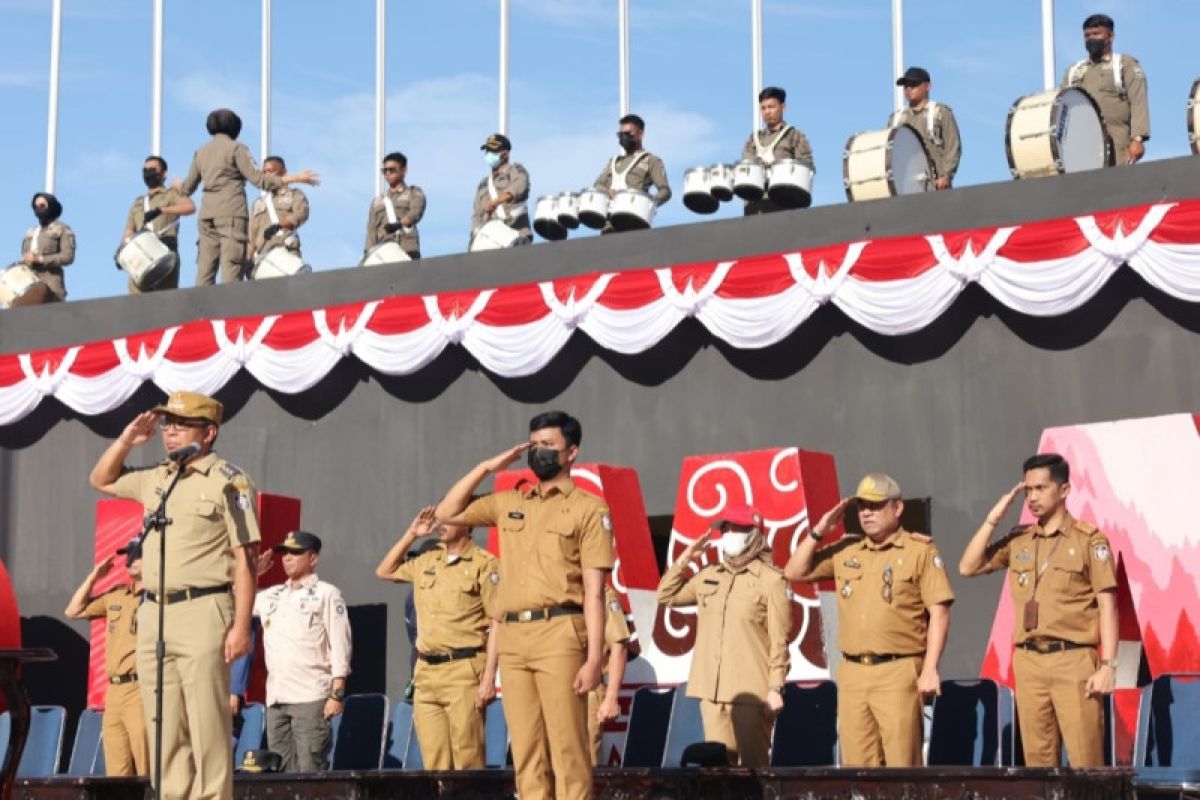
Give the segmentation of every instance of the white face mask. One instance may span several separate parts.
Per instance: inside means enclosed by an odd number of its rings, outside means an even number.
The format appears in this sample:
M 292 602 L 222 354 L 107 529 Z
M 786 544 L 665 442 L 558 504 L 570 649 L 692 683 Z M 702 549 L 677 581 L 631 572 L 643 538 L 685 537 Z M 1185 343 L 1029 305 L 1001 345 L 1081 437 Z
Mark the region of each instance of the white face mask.
M 720 542 L 720 546 L 723 553 L 726 557 L 736 557 L 742 554 L 747 548 L 751 534 L 747 532 L 728 531 L 722 535 Z

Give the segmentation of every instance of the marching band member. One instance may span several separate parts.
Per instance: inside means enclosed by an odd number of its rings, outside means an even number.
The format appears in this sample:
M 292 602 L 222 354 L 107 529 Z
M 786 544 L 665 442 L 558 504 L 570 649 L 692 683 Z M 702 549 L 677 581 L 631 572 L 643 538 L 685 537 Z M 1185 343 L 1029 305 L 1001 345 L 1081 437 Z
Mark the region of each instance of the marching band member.
M 811 145 L 804 133 L 784 121 L 783 116 L 786 110 L 786 92 L 781 87 L 765 87 L 759 94 L 760 111 L 765 127 L 751 134 L 743 148 L 742 159 L 757 159 L 768 167 L 777 160 L 788 159 L 796 160 L 814 170 L 814 165 Z M 784 208 L 766 197 L 759 200 L 746 202 L 744 213 L 750 215 L 784 210 Z
M 628 114 L 619 120 L 618 140 L 624 154 L 613 157 L 596 179 L 593 185 L 608 192 L 610 198 L 615 196 L 617 192 L 628 189 L 638 190 L 649 194 L 652 187 L 655 207 L 666 203 L 672 195 L 663 160 L 642 148 L 645 126 L 644 120 L 636 114 Z M 602 233 L 614 232 L 611 224 L 606 224 Z

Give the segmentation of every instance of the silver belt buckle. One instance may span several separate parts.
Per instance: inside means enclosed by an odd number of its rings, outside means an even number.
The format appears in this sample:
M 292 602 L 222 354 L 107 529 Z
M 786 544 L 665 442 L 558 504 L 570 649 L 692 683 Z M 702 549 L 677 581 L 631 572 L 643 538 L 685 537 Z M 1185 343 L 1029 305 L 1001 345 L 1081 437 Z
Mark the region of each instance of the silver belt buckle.
M 518 617 L 519 621 L 524 622 L 530 622 L 533 618 L 533 614 L 532 610 L 527 609 L 519 612 Z

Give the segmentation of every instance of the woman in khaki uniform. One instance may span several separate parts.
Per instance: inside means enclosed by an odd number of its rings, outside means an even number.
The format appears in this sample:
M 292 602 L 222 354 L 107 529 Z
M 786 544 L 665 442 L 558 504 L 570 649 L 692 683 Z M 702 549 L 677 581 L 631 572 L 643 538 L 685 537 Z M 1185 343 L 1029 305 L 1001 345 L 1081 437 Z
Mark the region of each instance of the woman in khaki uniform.
M 786 580 L 770 560 L 770 551 L 762 532 L 762 515 L 745 505 L 727 507 L 720 523 L 722 562 L 708 565 L 689 577 L 687 570 L 692 560 L 710 541 L 711 531 L 698 538 L 668 570 L 657 588 L 657 602 L 671 607 L 696 605 L 698 624 L 686 695 L 700 699 L 705 739 L 725 743 L 731 765 L 767 767 L 772 722 L 783 706 L 782 689 L 790 664 L 788 649 L 790 610 Z

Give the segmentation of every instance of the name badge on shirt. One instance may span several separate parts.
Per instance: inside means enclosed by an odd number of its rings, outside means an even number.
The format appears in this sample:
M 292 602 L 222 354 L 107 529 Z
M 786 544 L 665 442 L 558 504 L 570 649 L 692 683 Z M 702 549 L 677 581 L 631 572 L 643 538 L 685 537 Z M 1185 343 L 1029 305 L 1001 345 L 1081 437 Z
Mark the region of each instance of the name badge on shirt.
M 844 566 L 848 568 L 855 569 L 860 569 L 862 566 L 861 562 L 855 557 L 844 561 Z
M 515 510 L 508 513 L 508 518 L 516 520 L 523 520 L 525 517 L 523 513 L 519 510 Z

